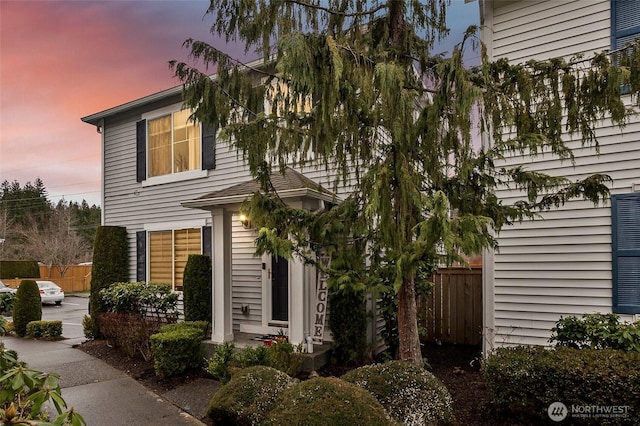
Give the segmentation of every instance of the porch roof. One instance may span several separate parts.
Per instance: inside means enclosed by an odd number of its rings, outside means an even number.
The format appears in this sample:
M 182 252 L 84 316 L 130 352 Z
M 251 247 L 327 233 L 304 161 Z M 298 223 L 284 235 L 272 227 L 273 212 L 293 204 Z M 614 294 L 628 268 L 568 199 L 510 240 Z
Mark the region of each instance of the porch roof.
M 287 167 L 283 174 L 279 172 L 275 172 L 270 175 L 270 179 L 273 186 L 279 197 L 283 199 L 300 198 L 304 197 L 336 203 L 341 200 L 336 195 L 325 189 L 319 184 L 291 168 Z M 193 200 L 181 202 L 181 206 L 189 208 L 203 208 L 241 203 L 260 190 L 260 185 L 256 180 L 252 179 L 247 181 L 237 184 L 221 190 L 211 192 Z

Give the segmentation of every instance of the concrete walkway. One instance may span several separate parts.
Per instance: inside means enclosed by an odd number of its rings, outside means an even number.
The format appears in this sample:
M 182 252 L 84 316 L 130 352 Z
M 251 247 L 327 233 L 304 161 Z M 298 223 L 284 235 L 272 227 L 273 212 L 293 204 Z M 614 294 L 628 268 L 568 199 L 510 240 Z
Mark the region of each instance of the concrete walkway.
M 77 338 L 54 342 L 25 339 L 5 336 L 0 339 L 4 343 L 6 348 L 16 350 L 20 360 L 26 362 L 30 368 L 46 372 L 54 372 L 59 374 L 63 397 L 68 405 L 83 416 L 89 426 L 146 425 L 203 425 L 203 423 L 177 407 L 169 400 L 150 391 L 131 377 L 101 361 L 73 347 L 85 339 Z

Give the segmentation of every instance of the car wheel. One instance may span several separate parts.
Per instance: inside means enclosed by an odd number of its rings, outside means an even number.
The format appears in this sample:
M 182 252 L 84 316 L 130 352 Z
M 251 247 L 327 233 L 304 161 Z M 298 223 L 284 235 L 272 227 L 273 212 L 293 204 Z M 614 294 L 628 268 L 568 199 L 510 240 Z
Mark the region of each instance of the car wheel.
M 56 301 L 55 304 L 57 305 L 61 305 L 61 301 Z

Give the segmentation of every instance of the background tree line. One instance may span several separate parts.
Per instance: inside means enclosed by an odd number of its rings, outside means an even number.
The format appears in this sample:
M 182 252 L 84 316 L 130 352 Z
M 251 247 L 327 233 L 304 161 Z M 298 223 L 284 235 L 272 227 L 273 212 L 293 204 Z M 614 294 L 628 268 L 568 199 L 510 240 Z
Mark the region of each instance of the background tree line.
M 23 186 L 16 180 L 10 182 L 6 179 L 0 186 L 0 258 L 5 260 L 24 259 L 33 259 L 49 266 L 58 268 L 63 277 L 66 272 L 67 266 L 91 260 L 95 232 L 101 221 L 101 208 L 96 205 L 90 205 L 84 200 L 80 202 L 61 200 L 56 204 L 50 201 L 42 179 L 38 178 L 33 182 L 28 182 Z

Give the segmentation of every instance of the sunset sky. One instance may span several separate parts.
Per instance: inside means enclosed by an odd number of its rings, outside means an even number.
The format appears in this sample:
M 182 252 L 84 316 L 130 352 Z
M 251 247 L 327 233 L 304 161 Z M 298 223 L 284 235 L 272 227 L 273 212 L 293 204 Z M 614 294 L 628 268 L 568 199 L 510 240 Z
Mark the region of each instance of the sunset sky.
M 167 63 L 170 59 L 186 60 L 187 51 L 182 48 L 182 42 L 189 37 L 209 42 L 217 47 L 224 47 L 208 33 L 213 18 L 205 15 L 209 0 L 167 1 L 154 0 L 112 1 L 0 0 L 0 180 L 18 181 L 22 185 L 39 177 L 43 180 L 51 201 L 55 203 L 62 198 L 72 201 L 86 200 L 91 204 L 99 204 L 101 183 L 100 136 L 93 127 L 80 121 L 81 117 L 175 86 L 179 83 L 172 75 Z M 478 2 L 465 4 L 463 0 L 453 0 L 448 21 L 453 33 L 449 43 L 460 41 L 460 35 L 468 25 L 478 23 Z M 450 45 L 443 43 L 442 50 L 450 50 Z

